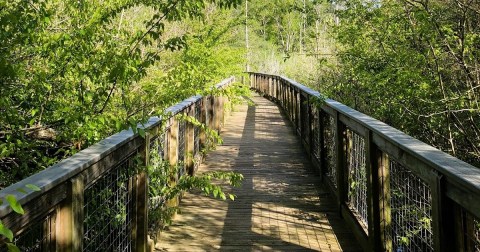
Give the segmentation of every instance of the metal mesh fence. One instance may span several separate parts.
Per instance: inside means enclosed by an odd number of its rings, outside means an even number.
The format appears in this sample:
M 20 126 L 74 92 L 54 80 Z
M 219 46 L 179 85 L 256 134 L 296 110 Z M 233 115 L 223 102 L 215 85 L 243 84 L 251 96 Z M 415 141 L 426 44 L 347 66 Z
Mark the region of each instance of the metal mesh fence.
M 336 148 L 336 143 L 335 138 L 336 140 L 335 122 L 334 118 L 330 116 L 326 116 L 323 118 L 324 130 L 324 144 L 326 152 L 325 154 L 326 162 L 326 174 L 331 183 L 337 188 L 336 172 L 337 168 L 337 164 L 336 159 L 337 159 Z
M 431 191 L 427 184 L 407 169 L 394 160 L 390 160 L 390 175 L 391 219 L 390 232 L 387 232 L 387 241 L 391 239 L 393 251 L 433 251 L 433 237 L 431 225 L 432 216 L 431 215 Z
M 312 149 L 313 155 L 317 160 L 321 160 L 321 148 L 322 148 L 320 136 L 320 128 L 319 113 L 318 109 L 314 106 L 312 114 L 313 115 L 312 122 Z
M 105 174 L 93 184 L 86 188 L 84 192 L 85 203 L 84 204 L 84 224 L 83 251 L 132 251 L 133 210 L 135 201 L 132 196 L 132 178 L 135 173 L 134 160 L 137 153 L 133 153 L 126 158 L 121 164 L 113 168 Z
M 185 120 L 181 120 L 179 121 L 178 140 L 178 177 L 180 178 L 185 172 L 185 150 L 186 128 L 186 124 Z
M 54 240 L 55 220 L 55 213 L 48 214 L 48 215 L 29 227 L 23 232 L 16 237 L 15 236 L 14 242 L 18 248 L 22 251 L 28 252 L 32 252 L 53 251 L 55 244 Z M 7 248 L 1 246 L 0 251 L 7 251 Z
M 161 190 L 166 184 L 162 178 L 165 174 L 164 166 L 165 154 L 164 145 L 165 147 L 165 132 L 150 140 L 150 160 L 151 170 L 148 177 L 149 183 L 149 209 L 154 210 L 162 206 L 165 201 L 163 197 L 161 197 Z
M 366 168 L 365 164 L 366 160 L 365 143 L 364 139 L 359 135 L 351 130 L 347 129 L 348 142 L 349 146 L 347 149 L 348 185 L 348 204 L 350 208 L 355 214 L 358 220 L 366 227 L 368 227 L 367 193 L 367 183 Z
M 301 102 L 300 106 L 301 130 L 303 142 L 304 141 L 308 143 L 310 138 L 309 125 L 310 118 L 309 111 L 309 105 L 307 101 L 307 98 L 301 95 L 299 96 L 303 98 L 298 100 L 303 101 Z
M 480 220 L 462 208 L 462 226 L 464 234 L 465 234 L 464 239 L 464 250 L 467 251 L 471 251 L 480 252 Z

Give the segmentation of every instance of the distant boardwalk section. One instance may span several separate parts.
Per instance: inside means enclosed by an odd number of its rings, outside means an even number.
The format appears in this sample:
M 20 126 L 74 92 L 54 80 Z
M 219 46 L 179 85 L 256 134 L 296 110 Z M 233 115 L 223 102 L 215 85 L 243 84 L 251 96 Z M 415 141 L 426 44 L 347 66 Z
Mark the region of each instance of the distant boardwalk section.
M 352 233 L 347 229 L 336 208 L 333 200 L 320 183 L 320 178 L 313 173 L 311 165 L 289 123 L 281 114 L 276 104 L 258 96 L 253 96 L 256 106 L 241 105 L 227 120 L 222 135 L 225 143 L 208 156 L 206 161 L 200 168 L 199 172 L 217 170 L 232 170 L 242 173 L 245 178 L 242 188 L 236 188 L 233 192 L 238 198 L 234 201 L 220 201 L 194 193 L 187 193 L 183 199 L 180 213 L 169 230 L 163 233 L 155 251 L 343 251 L 362 251 Z

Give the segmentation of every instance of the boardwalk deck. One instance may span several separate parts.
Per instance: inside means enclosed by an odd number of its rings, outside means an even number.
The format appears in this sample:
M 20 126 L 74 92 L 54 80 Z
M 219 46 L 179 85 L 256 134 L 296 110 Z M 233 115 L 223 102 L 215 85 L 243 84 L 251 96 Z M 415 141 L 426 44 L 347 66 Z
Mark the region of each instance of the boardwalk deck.
M 222 133 L 224 143 L 208 156 L 206 162 L 200 166 L 199 172 L 207 170 L 232 170 L 242 173 L 245 178 L 242 187 L 233 189 L 238 198 L 234 201 L 221 201 L 212 199 L 197 193 L 187 193 L 182 200 L 181 211 L 168 231 L 164 232 L 156 247 L 156 251 L 327 251 L 360 251 L 360 247 L 337 213 L 335 204 L 312 171 L 311 166 L 288 122 L 283 118 L 276 104 L 258 96 L 253 96 L 256 106 L 240 106 L 228 119 Z

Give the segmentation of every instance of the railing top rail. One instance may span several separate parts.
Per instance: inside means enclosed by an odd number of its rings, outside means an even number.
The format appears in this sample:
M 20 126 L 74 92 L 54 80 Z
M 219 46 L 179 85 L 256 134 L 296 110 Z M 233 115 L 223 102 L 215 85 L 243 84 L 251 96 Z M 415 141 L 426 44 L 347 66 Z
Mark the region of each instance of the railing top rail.
M 46 169 L 7 187 L 0 191 L 0 198 L 4 198 L 8 195 L 14 195 L 17 200 L 20 204 L 24 204 L 40 196 L 46 192 L 68 180 L 109 155 L 113 152 L 129 142 L 140 136 L 134 133 L 132 129 L 122 131 L 104 139 L 97 143 L 56 164 L 51 166 Z M 202 95 L 197 95 L 189 98 L 166 109 L 165 112 L 172 116 L 179 113 L 189 106 L 201 99 Z M 139 126 L 138 128 L 151 129 L 162 123 L 162 117 L 151 117 L 147 122 Z M 0 207 L 0 219 L 12 212 L 11 208 L 5 201 Z M 223 88 L 232 83 L 236 78 L 230 77 L 215 85 L 215 88 Z M 28 184 L 32 184 L 40 188 L 40 191 L 33 191 L 25 187 Z
M 456 158 L 402 132 L 380 121 L 351 108 L 337 101 L 330 99 L 326 99 L 324 106 L 328 107 L 356 122 L 377 135 L 427 164 L 444 176 L 448 182 L 453 183 L 457 186 L 465 188 L 473 192 L 480 192 L 480 169 Z M 322 96 L 320 93 L 302 85 L 297 82 L 286 77 L 262 73 L 249 72 L 249 74 L 259 75 L 268 77 L 279 78 L 309 95 L 321 98 Z

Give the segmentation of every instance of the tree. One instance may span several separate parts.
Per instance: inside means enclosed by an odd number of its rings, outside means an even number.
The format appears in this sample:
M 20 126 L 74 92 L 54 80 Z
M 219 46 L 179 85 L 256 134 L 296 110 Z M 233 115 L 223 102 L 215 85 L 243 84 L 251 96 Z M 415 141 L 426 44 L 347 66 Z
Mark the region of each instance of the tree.
M 2 86 L 0 93 L 0 188 L 44 168 L 116 131 L 137 123 L 159 108 L 154 102 L 139 105 L 139 101 L 134 99 L 135 93 L 143 93 L 138 84 L 145 78 L 156 78 L 149 75 L 161 66 L 158 62 L 166 61 L 163 57 L 188 46 L 188 42 L 194 42 L 185 34 L 166 32 L 169 27 L 183 20 L 190 19 L 204 20 L 206 7 L 212 4 L 222 9 L 238 5 L 240 0 L 202 0 L 188 1 L 184 0 L 152 1 L 147 0 L 95 1 L 35 1 L 8 0 L 0 2 L 0 79 Z M 176 102 L 179 96 L 158 98 L 158 104 L 165 106 L 165 101 Z M 150 89 L 161 88 L 167 89 L 171 87 L 152 85 Z M 190 71 L 188 67 L 176 71 Z M 214 80 L 207 77 L 202 81 Z M 203 90 L 200 84 L 196 90 Z

